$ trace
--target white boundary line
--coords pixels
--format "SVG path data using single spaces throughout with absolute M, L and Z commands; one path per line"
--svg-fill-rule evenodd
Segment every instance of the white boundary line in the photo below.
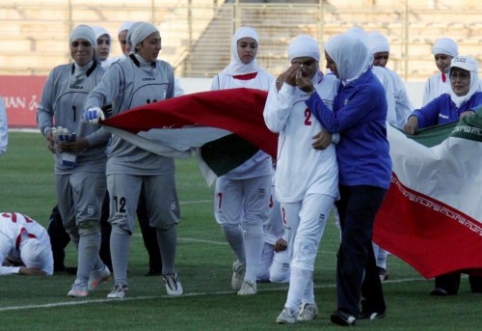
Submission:
M 156 296 L 148 296 L 128 297 L 124 299 L 96 299 L 92 300 L 72 299 L 77 301 L 67 301 L 54 303 L 33 305 L 19 306 L 1 307 L 0 312 L 34 309 L 49 308 L 71 306 L 90 304 L 95 304 L 109 302 L 124 302 L 146 300 L 157 299 L 159 298 L 172 299 L 190 297 L 196 297 L 218 295 L 233 295 L 234 291 L 218 291 L 214 292 L 202 292 L 196 293 L 196 292 L 184 294 L 178 297 L 174 297 L 166 295 Z M 402 283 L 418 281 L 424 281 L 427 279 L 421 278 L 409 278 L 396 280 L 384 281 L 383 285 L 394 283 Z M 276 288 L 259 289 L 258 292 L 274 292 L 287 291 L 287 288 L 282 288 L 278 287 Z M 335 288 L 336 284 L 331 284 L 329 285 L 322 285 L 314 286 L 315 289 L 322 288 Z

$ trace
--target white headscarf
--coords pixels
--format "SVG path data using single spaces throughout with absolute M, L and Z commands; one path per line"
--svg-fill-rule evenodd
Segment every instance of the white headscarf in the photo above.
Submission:
M 359 40 L 364 43 L 368 50 L 369 50 L 369 42 L 367 33 L 360 27 L 354 27 L 347 30 L 346 34 L 347 34 Z M 373 65 L 374 58 L 372 53 L 370 51 L 369 53 L 369 58 L 370 56 L 369 62 L 369 66 L 372 67 Z
M 432 55 L 443 54 L 448 55 L 454 57 L 454 58 L 458 56 L 458 46 L 454 40 L 450 38 L 443 37 L 438 39 L 437 39 L 433 46 L 432 51 Z
M 135 22 L 129 21 L 125 21 L 127 22 L 123 22 L 121 26 L 120 26 L 118 30 L 118 34 L 122 32 L 123 31 L 130 30 L 130 29 L 134 23 Z
M 43 267 L 48 263 L 49 259 L 49 253 L 51 254 L 50 248 L 45 245 L 43 245 L 41 241 L 35 238 L 29 238 L 21 243 L 20 250 L 20 256 L 22 261 L 26 267 L 32 267 L 41 269 Z
M 371 31 L 373 32 L 368 33 L 368 42 L 369 50 L 370 50 L 372 54 L 374 54 L 382 52 L 390 52 L 390 46 L 388 40 L 384 35 L 379 32 L 375 31 Z
M 104 28 L 100 26 L 91 26 L 91 27 L 94 31 L 96 39 L 96 40 L 100 38 L 101 36 L 106 35 L 107 35 L 110 44 L 111 40 L 111 37 L 108 31 Z M 97 45 L 97 44 L 98 43 L 94 44 Z
M 132 46 L 132 32 L 136 27 L 137 26 L 143 22 L 137 22 L 133 23 L 128 31 L 127 35 L 126 36 L 126 41 L 130 46 L 131 44 L 130 53 L 128 54 L 132 54 L 135 53 L 135 47 Z
M 245 38 L 251 38 L 255 40 L 259 48 L 259 39 L 256 30 L 251 27 L 243 26 L 236 31 L 232 39 L 231 50 L 231 60 L 230 64 L 226 67 L 225 71 L 230 75 L 234 76 L 247 74 L 257 72 L 259 71 L 259 67 L 255 57 L 250 64 L 244 64 L 240 59 L 238 52 L 237 46 L 240 39 Z
M 73 29 L 69 37 L 69 42 L 70 44 L 76 40 L 81 39 L 87 40 L 91 44 L 93 48 L 93 61 L 100 63 L 96 55 L 96 47 L 97 43 L 95 34 L 94 30 L 90 27 L 86 25 L 80 25 Z M 79 79 L 83 78 L 90 67 L 92 62 L 90 62 L 82 67 L 81 67 L 74 61 L 75 71 L 73 79 L 76 81 Z
M 469 90 L 467 94 L 463 96 L 457 96 L 451 87 L 450 93 L 451 99 L 455 104 L 459 108 L 463 103 L 471 98 L 473 94 L 480 91 L 479 79 L 478 74 L 478 62 L 473 58 L 469 56 L 459 56 L 452 59 L 451 64 L 449 71 L 449 76 L 450 78 L 450 73 L 453 68 L 459 68 L 470 72 L 470 86 Z
M 294 58 L 303 57 L 309 57 L 315 59 L 320 63 L 320 48 L 318 43 L 315 39 L 308 35 L 303 34 L 299 35 L 292 40 L 288 48 L 288 57 L 291 62 Z
M 325 45 L 326 53 L 332 58 L 336 65 L 339 77 L 343 84 L 350 82 L 358 78 L 369 69 L 373 61 L 373 56 L 369 51 L 366 44 L 358 38 L 348 34 L 342 34 L 332 37 Z
M 132 54 L 136 52 L 136 46 L 139 44 L 146 38 L 151 34 L 155 32 L 159 32 L 159 31 L 153 24 L 146 22 L 138 22 L 128 30 L 131 34 L 130 33 L 131 49 L 130 53 Z
M 97 44 L 96 39 L 97 39 L 94 30 L 90 27 L 86 25 L 79 25 L 73 29 L 69 37 L 69 44 L 70 44 L 74 41 L 80 39 L 84 39 L 86 40 L 95 48 Z

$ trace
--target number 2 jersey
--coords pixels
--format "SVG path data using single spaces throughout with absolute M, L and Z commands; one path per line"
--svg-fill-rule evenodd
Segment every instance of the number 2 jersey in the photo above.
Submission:
M 300 201 L 309 194 L 324 194 L 338 198 L 338 171 L 335 148 L 334 144 L 330 144 L 325 150 L 317 150 L 312 147 L 313 137 L 324 129 L 304 103 L 310 96 L 296 87 L 291 86 L 285 83 L 278 92 L 274 84 L 269 92 L 264 111 L 265 122 L 270 130 L 279 134 L 275 179 L 276 185 L 275 189 L 278 202 L 291 203 Z M 337 78 L 332 74 L 323 75 L 319 70 L 312 79 L 315 89 L 327 107 L 332 109 L 339 84 Z

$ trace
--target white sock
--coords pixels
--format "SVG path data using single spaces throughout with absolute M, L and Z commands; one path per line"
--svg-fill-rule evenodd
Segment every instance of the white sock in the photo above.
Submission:
M 311 271 L 311 277 L 309 277 L 308 283 L 307 283 L 302 300 L 302 303 L 305 304 L 305 303 L 314 304 L 315 302 L 314 293 L 314 289 L 313 274 Z
M 263 226 L 261 222 L 254 223 L 245 223 L 244 226 L 246 232 L 245 237 L 246 264 L 246 269 L 245 280 L 255 282 L 256 280 L 260 264 L 262 252 L 264 244 L 264 239 Z
M 287 300 L 285 304 L 285 307 L 298 311 L 300 307 L 302 300 L 303 296 L 313 274 L 313 272 L 309 270 L 301 269 L 295 267 L 291 267 L 291 271 L 289 288 L 288 293 Z
M 85 235 L 81 235 L 80 237 L 78 249 L 78 263 L 77 278 L 86 281 L 89 279 L 90 273 L 94 270 L 96 261 L 99 257 L 99 253 L 101 240 L 101 236 L 99 232 L 98 234 Z
M 221 226 L 224 233 L 226 239 L 228 243 L 233 250 L 235 254 L 237 259 L 239 263 L 246 264 L 246 256 L 244 238 L 244 234 L 240 226 L 241 225 L 226 224 L 222 224 Z
M 131 235 L 126 231 L 122 229 L 117 225 L 113 225 L 110 240 L 110 246 L 113 269 L 115 280 L 115 285 L 127 285 L 127 276 L 128 262 L 131 240 Z

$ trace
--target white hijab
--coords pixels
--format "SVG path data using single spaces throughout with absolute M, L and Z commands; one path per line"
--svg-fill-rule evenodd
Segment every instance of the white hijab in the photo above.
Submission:
M 337 67 L 339 78 L 344 85 L 355 80 L 368 70 L 372 63 L 373 56 L 365 43 L 358 38 L 345 33 L 346 34 L 340 34 L 333 37 L 325 44 L 326 53 L 333 59 Z
M 318 43 L 315 39 L 308 35 L 303 34 L 299 35 L 292 40 L 288 48 L 288 57 L 291 62 L 294 58 L 303 57 L 309 57 L 315 59 L 320 63 L 320 48 Z
M 130 53 L 132 54 L 136 52 L 136 46 L 139 44 L 150 35 L 155 32 L 159 32 L 159 31 L 153 24 L 146 22 L 137 22 L 131 26 L 128 33 L 130 33 L 131 48 Z
M 450 38 L 443 37 L 436 40 L 432 48 L 432 53 L 433 55 L 442 54 L 448 55 L 453 57 L 454 58 L 458 56 L 458 46 L 454 40 Z
M 96 40 L 100 38 L 101 36 L 106 35 L 107 35 L 110 44 L 111 40 L 111 37 L 109 33 L 104 27 L 98 26 L 91 26 L 91 27 L 94 31 L 96 39 Z M 97 45 L 97 44 L 98 43 L 94 44 Z
M 232 39 L 231 50 L 231 61 L 229 65 L 225 68 L 225 72 L 230 75 L 234 76 L 247 74 L 257 72 L 259 71 L 259 67 L 257 62 L 255 58 L 250 64 L 244 64 L 240 59 L 238 52 L 237 46 L 240 39 L 245 38 L 251 38 L 255 40 L 259 48 L 259 39 L 256 30 L 251 27 L 243 26 L 236 31 Z
M 450 92 L 451 99 L 457 107 L 460 107 L 463 103 L 471 98 L 475 93 L 480 91 L 479 79 L 478 74 L 478 62 L 473 58 L 469 56 L 459 56 L 454 58 L 451 62 L 451 66 L 449 70 L 449 78 L 452 68 L 459 68 L 470 72 L 470 86 L 469 90 L 467 94 L 463 96 L 457 96 L 451 87 Z
M 379 32 L 375 31 L 371 31 L 373 32 L 368 33 L 368 42 L 369 50 L 370 50 L 372 54 L 374 54 L 382 52 L 390 52 L 390 47 L 389 43 L 387 39 L 384 35 Z
M 291 63 L 293 59 L 301 57 L 309 57 L 315 59 L 319 63 L 321 58 L 320 49 L 318 42 L 315 39 L 308 35 L 303 34 L 299 35 L 292 40 L 288 48 L 288 57 Z M 323 76 L 323 74 L 319 68 L 310 80 L 315 84 L 319 82 Z
M 79 80 L 85 78 L 87 71 L 91 68 L 93 61 L 99 63 L 98 59 L 96 55 L 96 46 L 97 44 L 94 30 L 90 27 L 86 25 L 80 25 L 73 29 L 69 37 L 69 42 L 70 44 L 75 41 L 79 39 L 83 39 L 88 41 L 92 45 L 93 49 L 93 57 L 92 61 L 83 66 L 78 65 L 74 60 L 74 64 L 75 70 L 73 75 L 70 80 L 75 84 Z

